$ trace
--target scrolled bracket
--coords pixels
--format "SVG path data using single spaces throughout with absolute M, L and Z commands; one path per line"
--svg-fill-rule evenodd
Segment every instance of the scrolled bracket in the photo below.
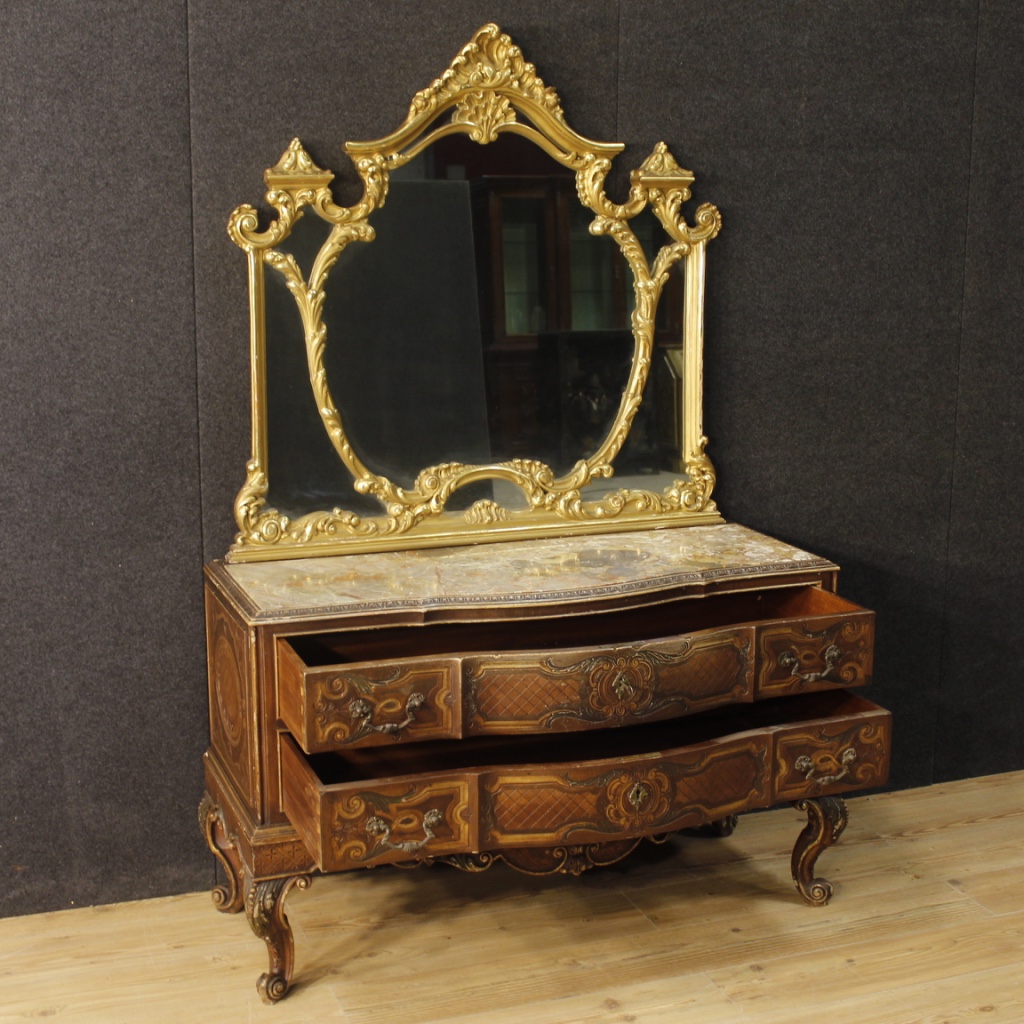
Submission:
M 267 202 L 277 211 L 278 217 L 265 231 L 259 231 L 257 211 L 250 205 L 242 205 L 234 210 L 228 221 L 228 235 L 235 244 L 247 251 L 268 249 L 286 237 L 306 205 L 322 208 L 331 203 L 329 185 L 334 177 L 333 172 L 317 167 L 298 139 L 294 138 L 275 166 L 265 171 L 264 178 L 268 188 L 266 195 Z
M 241 884 L 241 864 L 235 840 L 228 832 L 222 811 L 208 794 L 204 794 L 198 810 L 199 825 L 208 846 L 220 865 L 226 878 L 226 884 L 214 886 L 211 893 L 215 907 L 223 913 L 238 913 L 243 907 L 244 897 Z
M 819 906 L 827 904 L 833 893 L 833 885 L 825 879 L 814 876 L 814 867 L 821 852 L 838 841 L 848 822 L 848 812 L 844 801 L 838 797 L 819 797 L 797 801 L 792 805 L 807 814 L 807 824 L 799 835 L 793 850 L 791 864 L 793 878 L 798 891 L 807 903 Z

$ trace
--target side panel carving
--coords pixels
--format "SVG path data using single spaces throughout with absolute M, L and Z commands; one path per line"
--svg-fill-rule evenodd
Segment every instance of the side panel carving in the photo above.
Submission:
M 254 764 L 256 744 L 254 707 L 250 681 L 251 673 L 247 629 L 230 616 L 213 591 L 207 588 L 206 607 L 211 744 L 232 780 L 254 811 L 259 807 L 259 790 Z

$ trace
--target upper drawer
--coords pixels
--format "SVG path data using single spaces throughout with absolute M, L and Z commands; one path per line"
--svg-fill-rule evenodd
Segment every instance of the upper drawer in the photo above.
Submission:
M 752 700 L 754 629 L 747 625 L 621 645 L 612 644 L 552 651 L 517 651 L 400 658 L 316 667 L 307 665 L 289 640 L 278 641 L 279 715 L 308 754 L 348 746 L 369 746 L 401 740 L 419 740 L 480 734 L 504 734 L 576 730 L 670 718 L 731 702 Z
M 869 682 L 874 614 L 822 590 L 803 589 L 666 604 L 624 613 L 530 623 L 474 623 L 451 627 L 411 627 L 277 639 L 278 712 L 282 720 L 307 754 L 348 747 L 475 735 L 584 730 L 668 719 L 764 696 L 856 685 Z
M 316 667 L 308 665 L 288 641 L 277 640 L 278 711 L 281 718 L 302 747 L 309 753 L 353 745 L 366 746 L 394 741 L 458 737 L 462 734 L 461 658 L 429 656 Z
M 842 687 L 846 688 L 865 685 L 871 681 L 874 648 L 875 614 L 834 594 L 808 587 L 785 606 L 779 618 L 758 623 L 757 686 L 758 696 L 774 696 Z

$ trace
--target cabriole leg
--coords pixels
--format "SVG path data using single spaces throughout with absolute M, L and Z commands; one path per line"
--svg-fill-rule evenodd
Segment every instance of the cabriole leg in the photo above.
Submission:
M 216 885 L 212 891 L 213 901 L 218 910 L 227 913 L 235 913 L 243 909 L 243 894 L 241 882 L 241 863 L 235 843 L 227 833 L 222 813 L 208 794 L 205 794 L 199 806 L 199 824 L 208 846 L 221 866 L 226 877 L 226 885 Z
M 247 878 L 245 897 L 245 907 L 247 918 L 254 933 L 265 941 L 269 955 L 269 971 L 258 978 L 257 987 L 263 1002 L 275 1003 L 289 991 L 294 965 L 294 945 L 292 931 L 284 911 L 284 899 L 294 885 L 303 890 L 312 883 L 309 874 L 255 881 Z
M 806 812 L 808 821 L 797 840 L 792 855 L 792 874 L 798 890 L 804 899 L 812 905 L 825 905 L 832 896 L 833 886 L 827 880 L 814 877 L 814 869 L 817 858 L 824 849 L 834 844 L 840 837 L 847 824 L 848 814 L 844 801 L 838 797 L 819 797 L 795 801 L 794 806 L 798 809 Z

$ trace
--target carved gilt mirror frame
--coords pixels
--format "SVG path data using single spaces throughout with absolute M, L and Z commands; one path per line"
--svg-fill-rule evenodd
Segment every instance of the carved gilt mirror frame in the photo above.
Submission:
M 335 204 L 329 187 L 334 174 L 315 165 L 297 138 L 265 177 L 267 202 L 277 217 L 261 231 L 255 208 L 243 204 L 231 215 L 227 233 L 248 256 L 251 325 L 252 455 L 234 509 L 239 531 L 228 560 L 260 560 L 447 545 L 533 537 L 703 524 L 722 520 L 711 497 L 715 479 L 702 432 L 702 367 L 705 246 L 721 229 L 720 212 L 710 203 L 698 207 L 692 227 L 679 212 L 695 177 L 678 164 L 662 142 L 631 176 L 627 202 L 616 205 L 603 191 L 612 158 L 625 146 L 587 140 L 568 127 L 556 91 L 545 86 L 519 49 L 493 24 L 481 29 L 440 78 L 414 97 L 406 120 L 396 132 L 376 141 L 346 143 L 364 186 L 362 199 L 350 208 Z M 350 242 L 371 243 L 375 235 L 373 216 L 388 198 L 389 176 L 443 138 L 461 133 L 483 146 L 508 133 L 529 140 L 574 175 L 578 199 L 593 215 L 590 234 L 611 236 L 632 272 L 634 297 L 631 317 L 632 359 L 610 431 L 592 453 L 580 452 L 571 468 L 560 475 L 540 458 L 513 458 L 482 465 L 453 461 L 423 467 L 410 488 L 370 469 L 347 434 L 345 409 L 337 406 L 323 361 L 330 339 L 323 309 L 331 271 Z M 351 475 L 354 492 L 378 500 L 380 515 L 336 507 L 290 516 L 270 506 L 267 407 L 267 326 L 265 273 L 281 275 L 301 318 L 310 396 L 338 460 Z M 613 477 L 613 463 L 634 423 L 650 375 L 658 302 L 677 263 L 683 268 L 680 377 L 674 432 L 679 445 L 671 485 L 659 491 L 626 486 L 595 493 L 593 482 Z M 307 211 L 324 221 L 326 237 L 307 270 L 280 245 Z M 486 497 L 457 512 L 446 509 L 450 497 L 463 486 L 483 480 L 505 481 L 526 499 L 519 508 Z M 665 242 L 650 260 L 629 222 L 648 208 L 664 230 Z

